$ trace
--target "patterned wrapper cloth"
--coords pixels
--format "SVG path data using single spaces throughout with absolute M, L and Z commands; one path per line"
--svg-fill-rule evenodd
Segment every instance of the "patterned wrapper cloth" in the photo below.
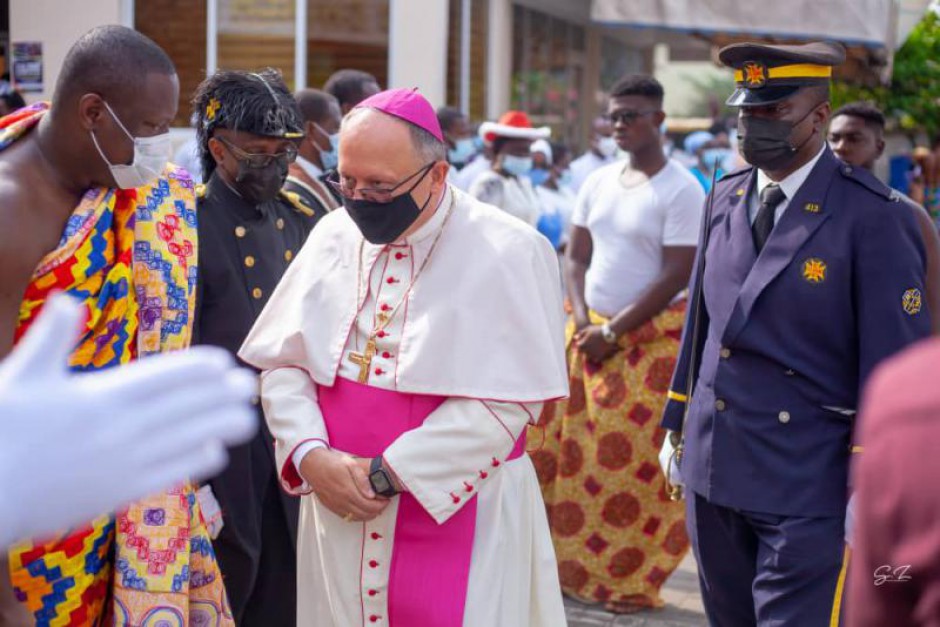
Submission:
M 570 397 L 565 401 L 547 404 L 539 422 L 544 431 L 543 448 L 530 454 L 539 477 L 550 520 L 562 587 L 566 594 L 587 602 L 604 602 L 611 611 L 626 612 L 663 605 L 658 590 L 683 559 L 689 547 L 682 504 L 671 502 L 665 490 L 665 479 L 658 463 L 658 453 L 665 437 L 659 423 L 676 360 L 686 306 L 683 300 L 620 339 L 620 350 L 600 366 L 589 364 L 573 344 L 574 322 L 569 320 L 567 333 Z M 602 324 L 605 319 L 591 312 L 591 323 Z M 532 443 L 541 438 L 531 435 Z
M 64 291 L 84 302 L 87 313 L 86 331 L 71 356 L 70 364 L 75 371 L 95 371 L 124 364 L 134 359 L 189 347 L 194 303 L 197 267 L 195 199 L 192 182 L 186 172 L 171 165 L 160 179 L 148 187 L 135 190 L 89 189 L 70 217 L 58 247 L 41 261 L 22 300 L 16 338 L 22 337 L 52 292 Z M 10 576 L 17 599 L 22 602 L 38 626 L 134 626 L 233 625 L 221 577 L 192 487 L 188 484 L 137 503 L 116 516 L 104 515 L 81 527 L 68 530 L 57 537 L 25 543 L 13 548 L 9 556 Z M 42 102 L 0 120 L 0 149 L 4 149 L 35 127 L 49 107 Z

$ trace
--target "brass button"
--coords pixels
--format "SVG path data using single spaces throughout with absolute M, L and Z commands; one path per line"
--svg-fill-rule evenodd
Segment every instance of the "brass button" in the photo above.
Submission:
M 276 222 L 276 225 L 279 230 L 283 230 L 285 225 L 283 218 L 278 218 Z
M 285 260 L 289 262 L 291 261 L 293 257 L 293 252 L 289 249 L 285 251 L 284 256 Z
M 254 288 L 252 292 L 252 296 L 256 299 L 260 299 L 262 296 L 262 290 L 259 288 Z
M 778 418 L 779 422 L 783 424 L 787 424 L 790 420 L 791 417 L 788 411 L 782 411 L 778 414 Z
M 726 403 L 723 399 L 718 399 L 715 403 L 715 409 L 718 411 L 724 411 L 726 408 Z
M 246 267 L 250 268 L 254 267 L 255 263 L 255 259 L 254 257 L 249 255 L 245 257 L 244 262 Z
M 731 354 L 731 353 L 730 349 L 726 348 L 721 348 L 719 354 L 722 359 L 726 359 L 730 358 Z
M 242 238 L 246 235 L 247 231 L 245 227 L 241 226 L 239 226 L 235 228 L 235 234 L 238 238 Z

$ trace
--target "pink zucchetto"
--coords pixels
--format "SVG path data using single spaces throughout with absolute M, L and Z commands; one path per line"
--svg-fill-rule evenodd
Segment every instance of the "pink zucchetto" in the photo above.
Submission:
M 356 105 L 353 109 L 366 108 L 374 109 L 403 120 L 425 130 L 441 142 L 445 142 L 437 116 L 431 104 L 414 88 L 402 88 L 383 91 L 370 97 Z

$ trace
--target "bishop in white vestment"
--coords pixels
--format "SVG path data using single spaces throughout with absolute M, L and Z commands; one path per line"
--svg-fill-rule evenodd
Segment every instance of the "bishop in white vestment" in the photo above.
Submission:
M 537 420 L 544 402 L 567 395 L 562 306 L 556 257 L 548 241 L 528 225 L 447 185 L 446 146 L 431 105 L 414 90 L 389 90 L 366 100 L 348 115 L 341 130 L 337 181 L 345 206 L 324 217 L 277 288 L 241 350 L 240 357 L 262 370 L 262 402 L 274 442 L 283 488 L 303 496 L 298 555 L 298 624 L 307 627 L 560 627 L 566 625 L 553 549 L 536 474 L 526 453 L 525 428 Z

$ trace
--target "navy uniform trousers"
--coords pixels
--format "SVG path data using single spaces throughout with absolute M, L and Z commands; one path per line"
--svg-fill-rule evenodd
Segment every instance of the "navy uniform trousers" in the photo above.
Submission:
M 750 168 L 727 175 L 717 183 L 708 230 L 709 242 L 696 264 L 704 263 L 702 301 L 697 312 L 690 310 L 662 427 L 683 433 L 684 449 L 680 467 L 686 486 L 688 529 L 698 563 L 705 607 L 713 627 L 825 627 L 839 624 L 844 565 L 844 514 L 848 496 L 848 473 L 857 397 L 872 369 L 882 360 L 928 334 L 931 322 L 922 302 L 925 280 L 925 251 L 912 214 L 888 189 L 868 173 L 840 163 L 827 148 L 786 208 L 758 256 L 753 240 L 746 199 L 755 193 L 756 170 Z M 691 355 L 698 356 L 692 398 L 688 397 Z M 693 347 L 692 320 L 698 315 L 700 334 Z M 697 268 L 691 290 L 697 289 Z

